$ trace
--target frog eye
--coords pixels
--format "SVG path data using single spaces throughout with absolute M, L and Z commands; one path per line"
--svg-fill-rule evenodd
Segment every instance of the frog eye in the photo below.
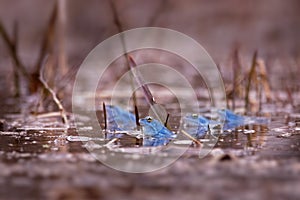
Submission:
M 149 124 L 152 120 L 152 118 L 151 117 L 147 117 L 146 119 L 148 123 L 149 121 Z
M 198 118 L 198 115 L 196 114 L 192 114 L 192 118 Z

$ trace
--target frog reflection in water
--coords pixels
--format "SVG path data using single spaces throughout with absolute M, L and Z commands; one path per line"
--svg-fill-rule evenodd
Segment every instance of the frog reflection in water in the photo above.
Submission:
M 176 137 L 176 134 L 175 134 L 168 129 L 161 123 L 157 120 L 149 116 L 146 117 L 139 120 L 140 123 L 143 128 L 144 138 L 143 142 L 143 146 L 157 146 L 164 145 L 168 144 L 170 140 Z

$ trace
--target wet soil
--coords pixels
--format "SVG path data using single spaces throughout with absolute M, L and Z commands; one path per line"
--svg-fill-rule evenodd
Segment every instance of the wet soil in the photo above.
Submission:
M 174 163 L 160 170 L 149 173 L 136 174 L 121 172 L 106 166 L 90 154 L 85 145 L 96 145 L 95 140 L 92 136 L 92 131 L 86 126 L 87 137 L 79 136 L 75 127 L 65 130 L 58 116 L 43 118 L 28 116 L 24 119 L 18 114 L 6 114 L 1 121 L 0 144 L 0 199 L 208 199 L 222 199 L 226 198 L 235 199 L 298 199 L 300 195 L 300 132 L 297 123 L 299 112 L 289 116 L 288 123 L 285 119 L 288 114 L 281 112 L 272 115 L 271 122 L 268 126 L 258 126 L 246 127 L 257 131 L 248 133 L 240 130 L 222 135 L 213 150 L 204 158 L 199 157 L 200 148 L 191 147 Z

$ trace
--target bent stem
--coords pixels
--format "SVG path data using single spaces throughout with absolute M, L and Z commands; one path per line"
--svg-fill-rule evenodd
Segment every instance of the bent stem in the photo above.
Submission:
M 197 140 L 185 131 L 183 130 L 181 130 L 181 134 L 182 133 L 190 139 L 195 143 L 198 145 L 201 145 L 200 141 Z
M 66 127 L 67 128 L 69 128 L 69 123 L 66 112 L 62 104 L 58 98 L 56 93 L 54 91 L 48 84 L 44 77 L 44 69 L 46 64 L 47 58 L 48 57 L 46 57 L 43 64 L 42 65 L 40 69 L 40 72 L 39 79 L 46 90 L 52 95 L 52 99 L 55 103 L 59 109 L 59 110 L 61 114 L 62 120 Z

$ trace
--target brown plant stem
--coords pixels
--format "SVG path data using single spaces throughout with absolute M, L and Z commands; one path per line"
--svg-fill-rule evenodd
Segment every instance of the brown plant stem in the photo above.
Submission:
M 31 78 L 29 74 L 25 68 L 25 67 L 21 62 L 18 56 L 17 51 L 17 46 L 16 44 L 17 40 L 14 40 L 14 41 L 10 39 L 8 34 L 6 30 L 1 21 L 0 22 L 0 34 L 2 37 L 4 41 L 4 42 L 8 48 L 10 54 L 15 64 L 15 66 L 29 81 Z M 16 38 L 16 33 L 14 33 L 14 34 Z M 15 32 L 17 31 L 15 28 Z
M 57 96 L 57 95 L 54 91 L 48 84 L 44 77 L 44 69 L 46 64 L 47 58 L 47 56 L 44 60 L 42 65 L 40 69 L 40 74 L 39 79 L 46 90 L 51 94 L 52 98 L 52 99 L 59 109 L 63 123 L 66 125 L 66 128 L 69 128 L 69 123 L 66 112 L 62 104 Z
M 107 128 L 107 115 L 105 102 L 103 102 L 103 108 L 104 122 L 104 129 L 106 132 Z
M 252 62 L 250 70 L 248 77 L 248 81 L 246 86 L 245 101 L 245 114 L 248 110 L 249 108 L 249 96 L 251 85 L 251 80 L 253 79 L 255 72 L 256 63 L 257 55 L 257 51 L 255 51 L 252 58 Z
M 201 145 L 200 141 L 197 140 L 185 131 L 183 130 L 181 130 L 181 134 L 182 133 L 195 143 L 198 145 Z

